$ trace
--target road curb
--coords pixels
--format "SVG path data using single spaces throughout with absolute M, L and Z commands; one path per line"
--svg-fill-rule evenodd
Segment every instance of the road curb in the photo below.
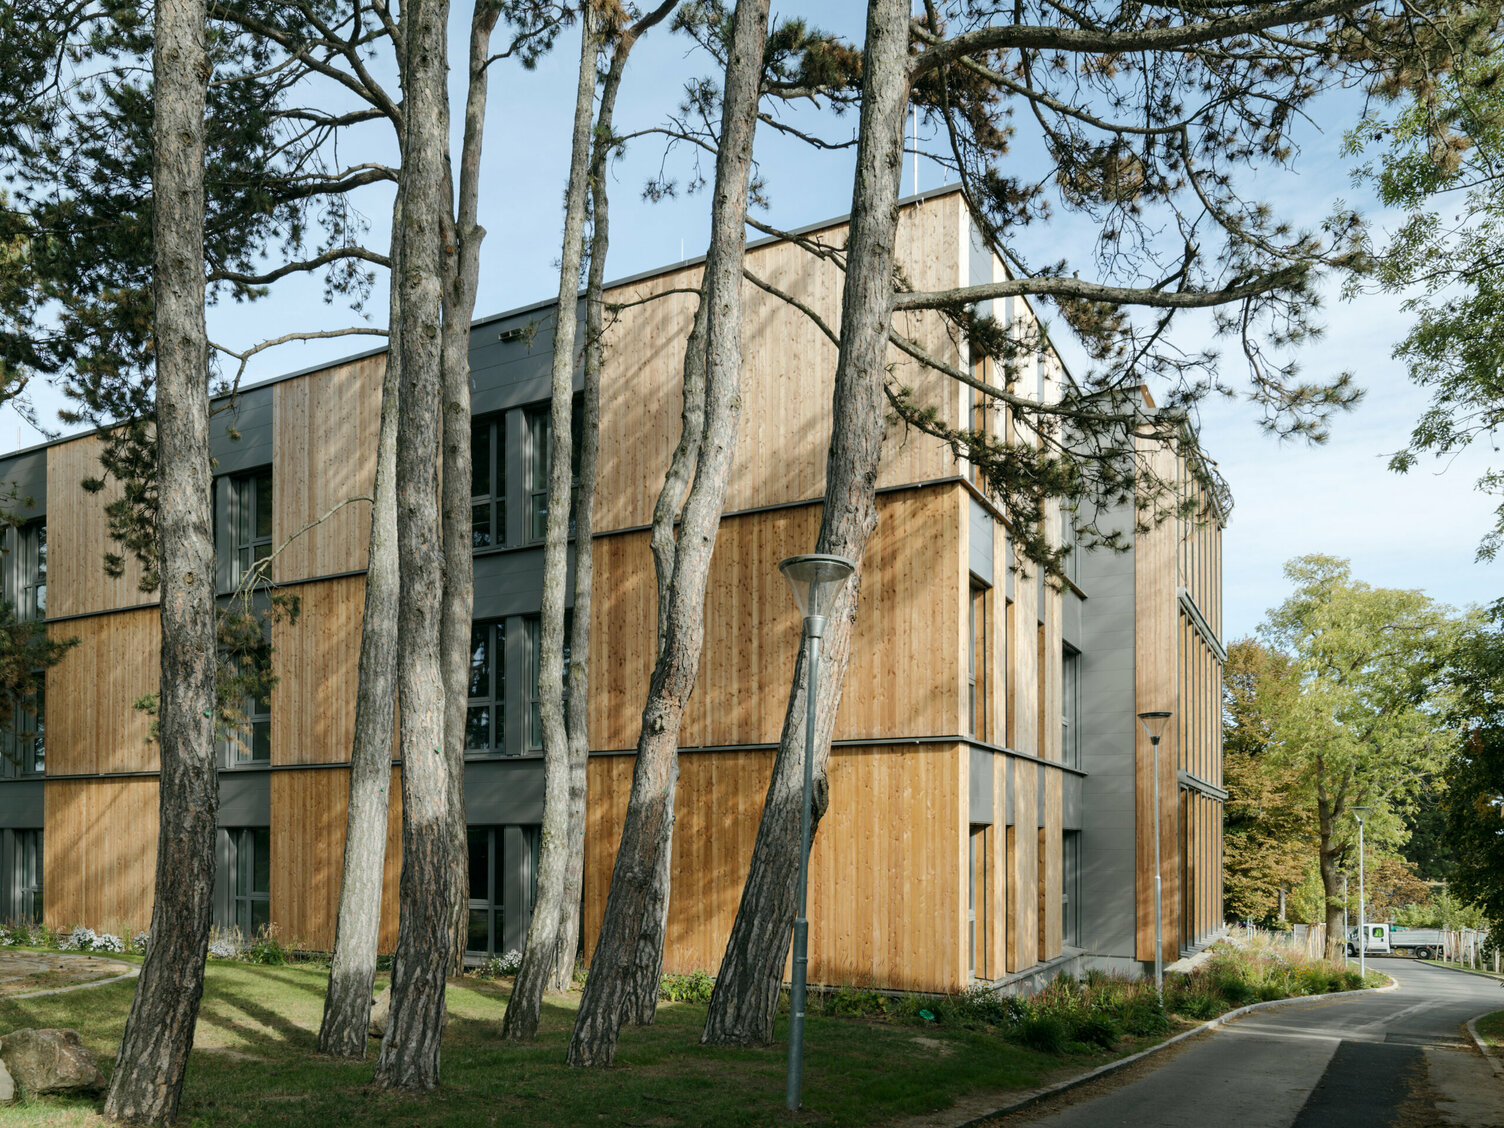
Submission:
M 958 1123 L 952 1128 L 974 1128 L 989 1120 L 1026 1109 L 1052 1097 L 1113 1074 L 1182 1042 L 1209 1032 L 1227 1023 L 1252 1012 L 1304 1003 L 1379 993 L 1389 993 L 1399 989 L 1399 981 L 1383 972 L 1390 981 L 1383 987 L 1293 997 L 1250 1004 L 1233 1010 L 1129 1056 L 1100 1066 L 1077 1076 L 1025 1095 L 1008 1104 Z
M 1489 1064 L 1495 1076 L 1504 1075 L 1504 1064 L 1479 1033 L 1476 1027 L 1477 1017 L 1468 1021 L 1465 1026 L 1479 1051 Z

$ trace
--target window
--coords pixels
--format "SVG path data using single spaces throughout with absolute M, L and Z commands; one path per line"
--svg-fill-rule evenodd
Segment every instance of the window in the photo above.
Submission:
M 10 720 L 0 735 L 0 751 L 3 755 L 0 773 L 8 776 L 42 774 L 45 769 L 45 748 L 44 731 L 45 709 L 45 677 L 43 671 L 35 671 L 34 691 L 13 701 Z
M 5 597 L 13 606 L 16 619 L 23 622 L 38 621 L 46 618 L 46 581 L 47 553 L 45 520 L 37 519 L 13 528 L 9 540 L 9 554 L 6 560 Z
M 514 890 L 527 890 L 527 902 L 521 919 L 525 921 L 526 913 L 536 898 L 536 879 L 541 836 L 538 827 L 471 826 L 467 830 L 469 897 L 466 951 L 479 954 L 493 954 L 504 950 L 506 931 L 505 888 L 511 875 Z M 509 858 L 507 854 L 508 838 L 522 853 L 521 857 Z
M 1063 651 L 1062 674 L 1062 761 L 1068 766 L 1079 767 L 1080 763 L 1079 682 L 1080 652 L 1066 646 Z
M 968 634 L 968 732 L 981 740 L 987 738 L 986 703 L 989 664 L 987 660 L 987 588 L 973 584 L 970 592 Z
M 528 655 L 528 678 L 527 683 L 529 696 L 528 729 L 528 749 L 542 749 L 541 704 L 539 686 L 541 675 L 541 616 L 530 616 L 525 620 Z M 566 611 L 564 617 L 563 664 L 564 700 L 567 709 L 570 665 L 570 640 L 572 636 L 573 611 Z
M 263 932 L 269 924 L 269 827 L 237 828 L 228 831 L 230 843 L 230 899 L 231 917 L 230 926 L 247 938 L 254 938 Z
M 528 539 L 535 542 L 543 540 L 546 532 L 549 470 L 552 448 L 549 405 L 545 404 L 527 410 L 525 419 L 528 442 L 527 470 L 528 520 Z M 571 416 L 571 455 L 572 489 L 577 491 L 583 415 L 583 396 L 575 394 Z M 571 518 L 570 534 L 575 530 Z M 574 509 L 573 493 L 570 509 Z
M 497 416 L 489 419 L 475 421 L 472 425 L 472 543 L 476 549 L 504 544 L 506 540 L 506 483 L 505 416 Z
M 987 908 L 986 903 L 987 863 L 986 859 L 987 829 L 986 825 L 971 825 L 969 839 L 968 912 L 969 922 L 969 972 L 974 977 L 981 977 L 985 971 L 987 932 Z
M 466 722 L 465 751 L 504 751 L 505 659 L 505 627 L 502 621 L 477 623 L 472 626 L 469 696 Z
M 230 578 L 232 586 L 240 584 L 249 573 L 254 563 L 269 556 L 272 550 L 272 512 L 273 496 L 272 473 L 269 467 L 230 479 L 228 527 L 230 542 Z
M 43 920 L 43 830 L 36 829 L 14 831 L 13 888 L 15 892 L 12 909 L 14 919 L 39 923 Z
M 1081 862 L 1080 856 L 1081 834 L 1080 830 L 1068 830 L 1063 832 L 1062 843 L 1062 905 L 1063 943 L 1075 947 L 1081 946 L 1080 935 L 1080 920 L 1079 885 Z
M 231 766 L 251 764 L 270 764 L 270 741 L 271 713 L 270 696 L 249 696 L 242 700 L 241 708 L 245 719 L 239 731 L 233 735 L 230 741 L 228 762 Z

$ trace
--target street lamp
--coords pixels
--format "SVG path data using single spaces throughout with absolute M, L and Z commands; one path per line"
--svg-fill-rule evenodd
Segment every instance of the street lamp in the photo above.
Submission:
M 1348 874 L 1345 870 L 1342 874 L 1342 895 L 1343 899 L 1342 926 L 1344 966 L 1348 961 L 1347 946 L 1347 937 L 1349 933 L 1348 908 L 1349 901 L 1348 888 Z
M 1364 867 L 1364 820 L 1362 812 L 1372 811 L 1372 806 L 1356 806 L 1352 808 L 1359 827 L 1359 877 L 1360 925 L 1359 951 L 1360 979 L 1366 978 L 1366 954 L 1367 938 Z
M 828 617 L 847 579 L 856 569 L 855 563 L 843 557 L 821 553 L 788 557 L 778 565 L 792 591 L 803 619 L 803 644 L 806 649 L 806 705 L 801 832 L 798 878 L 798 911 L 793 934 L 793 965 L 790 1004 L 791 1011 L 786 1100 L 788 1110 L 798 1110 L 800 1102 L 807 973 L 808 923 L 807 918 L 808 866 L 811 841 L 811 818 L 818 676 L 819 643 Z
M 1138 718 L 1151 743 L 1152 757 L 1153 831 L 1155 920 L 1155 948 L 1154 955 L 1156 992 L 1162 1003 L 1163 971 L 1163 937 L 1160 829 L 1160 786 L 1158 760 L 1158 747 L 1172 714 L 1166 710 L 1138 713 Z

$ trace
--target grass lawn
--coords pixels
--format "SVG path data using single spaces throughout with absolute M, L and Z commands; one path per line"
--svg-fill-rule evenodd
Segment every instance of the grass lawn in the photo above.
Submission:
M 1479 1034 L 1488 1045 L 1495 1048 L 1504 1048 L 1504 1009 L 1484 1016 L 1476 1020 L 1475 1026 Z
M 537 1044 L 518 1048 L 498 1038 L 506 996 L 503 986 L 471 978 L 451 983 L 441 1092 L 418 1098 L 375 1092 L 369 1085 L 372 1062 L 344 1065 L 315 1055 L 326 971 L 312 966 L 265 967 L 211 960 L 193 1055 L 188 1070 L 180 1123 L 198 1126 L 439 1126 L 465 1128 L 524 1123 L 541 1128 L 557 1125 L 737 1126 L 789 1123 L 783 1104 L 786 1046 L 749 1050 L 704 1049 L 697 1044 L 706 1009 L 702 1004 L 662 1003 L 654 1027 L 625 1029 L 615 1069 L 577 1072 L 561 1064 L 578 995 L 548 999 Z M 1143 1041 L 1122 1042 L 1114 1053 L 1047 1055 L 1019 1047 L 984 1029 L 811 1015 L 807 1021 L 805 1109 L 794 1122 L 817 1125 L 862 1125 L 947 1107 L 959 1096 L 985 1090 L 1028 1088 L 1141 1048 Z M 18 1000 L 0 998 L 0 1034 L 22 1027 L 69 1027 L 78 1030 L 109 1073 L 136 983 L 123 981 L 72 993 Z M 94 1102 L 43 1099 L 0 1110 L 0 1125 L 94 1125 L 101 1122 Z

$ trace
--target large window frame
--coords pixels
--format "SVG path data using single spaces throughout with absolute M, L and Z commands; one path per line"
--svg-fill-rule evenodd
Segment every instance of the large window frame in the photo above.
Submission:
M 1066 644 L 1062 650 L 1061 719 L 1062 733 L 1062 762 L 1069 767 L 1079 768 L 1081 763 L 1080 676 L 1081 652 Z
M 506 632 L 504 619 L 472 622 L 469 684 L 465 736 L 465 755 L 505 755 L 506 681 Z
M 548 504 L 549 477 L 553 448 L 550 403 L 544 403 L 524 409 L 524 433 L 526 441 L 524 487 L 527 503 L 525 540 L 529 543 L 540 543 L 545 539 Z M 577 392 L 573 398 L 571 417 L 571 504 L 569 527 L 569 535 L 574 536 L 577 501 L 583 420 L 583 395 Z
M 507 869 L 506 837 L 509 830 L 520 830 L 523 840 L 527 871 L 524 875 L 527 891 L 527 909 L 536 903 L 537 874 L 541 842 L 540 828 L 535 825 L 472 825 L 467 827 L 467 873 L 468 883 L 466 955 L 485 956 L 504 952 L 507 915 L 505 892 Z
M 13 527 L 9 538 L 9 550 L 5 565 L 6 576 L 5 596 L 12 604 L 16 620 L 23 622 L 38 622 L 46 619 L 46 606 L 47 538 L 45 516 Z
M 13 919 L 39 924 L 43 921 L 44 899 L 43 871 L 44 861 L 44 829 L 21 829 L 13 832 L 13 894 L 11 908 Z
M 239 587 L 256 563 L 272 553 L 274 489 L 272 467 L 264 466 L 229 478 L 227 523 L 224 528 L 228 537 L 227 553 L 230 587 Z
M 541 675 L 541 613 L 524 617 L 524 632 L 526 641 L 528 708 L 527 717 L 526 746 L 529 751 L 540 751 L 543 746 L 540 687 Z M 573 612 L 566 609 L 563 630 L 563 680 L 564 702 L 567 711 L 569 697 L 569 682 Z
M 506 514 L 506 414 L 499 413 L 473 420 L 471 438 L 472 468 L 472 548 L 479 549 L 503 546 L 507 543 Z
M 270 828 L 265 826 L 227 828 L 230 850 L 229 925 L 248 941 L 264 933 L 270 923 Z
M 34 671 L 33 691 L 13 700 L 11 716 L 0 735 L 0 750 L 3 754 L 3 760 L 0 764 L 0 776 L 32 776 L 45 775 L 45 671 Z

